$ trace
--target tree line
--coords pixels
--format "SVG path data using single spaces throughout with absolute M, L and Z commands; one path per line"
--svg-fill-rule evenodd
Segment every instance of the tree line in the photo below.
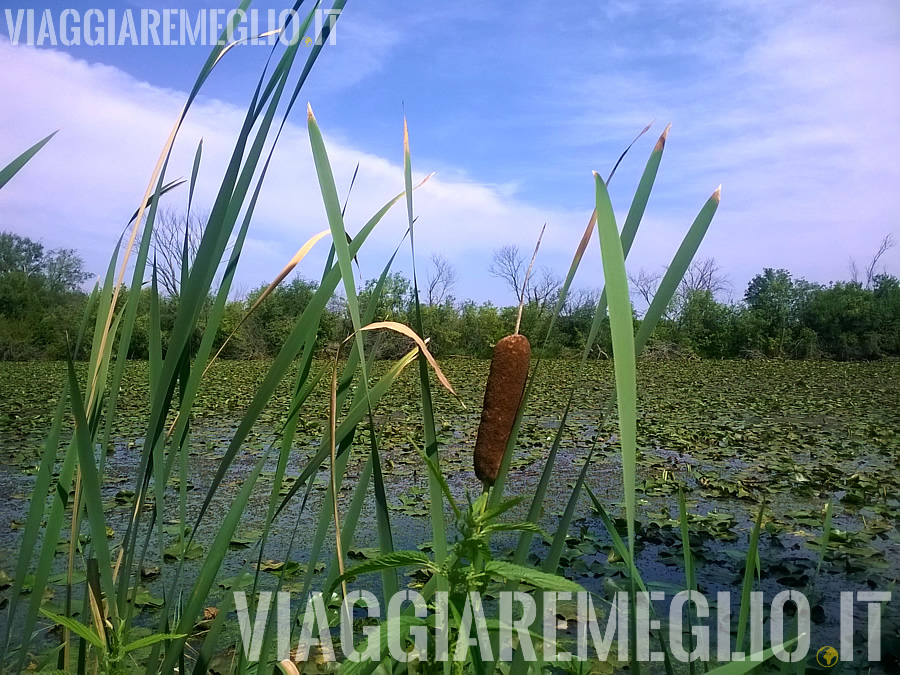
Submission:
M 900 356 L 900 279 L 878 268 L 879 259 L 894 243 L 889 236 L 863 272 L 853 263 L 849 280 L 820 285 L 795 277 L 787 270 L 766 268 L 752 279 L 738 301 L 720 299 L 730 288 L 726 277 L 713 259 L 698 260 L 690 268 L 646 349 L 648 357 L 867 359 Z M 0 234 L 0 360 L 63 359 L 77 335 L 88 299 L 81 287 L 88 278 L 82 259 L 71 248 L 46 251 L 40 243 L 5 231 Z M 419 291 L 424 330 L 434 354 L 489 357 L 495 343 L 514 329 L 518 307 L 458 300 L 452 293 L 459 275 L 447 259 L 439 255 L 432 256 Z M 216 349 L 224 345 L 221 357 L 241 360 L 274 357 L 318 287 L 316 282 L 297 276 L 282 283 L 250 316 L 246 314 L 266 289 L 265 283 L 241 298 L 229 300 L 216 339 Z M 551 269 L 538 268 L 525 286 L 526 260 L 515 245 L 495 250 L 489 272 L 524 302 L 521 330 L 536 348 L 541 348 L 559 298 L 562 281 Z M 581 356 L 586 344 L 600 296 L 599 289 L 576 289 L 567 295 L 543 353 L 550 357 Z M 155 244 L 160 295 L 160 322 L 164 347 L 178 308 L 181 255 L 191 256 L 195 247 L 162 228 Z M 398 273 L 388 275 L 374 312 L 375 319 L 412 323 L 414 297 L 412 281 Z M 331 352 L 353 329 L 342 297 L 333 297 L 321 319 L 317 348 Z M 143 287 L 129 355 L 136 359 L 148 358 L 151 289 Z M 381 332 L 368 338 L 380 357 L 394 358 L 411 348 L 406 339 Z M 649 302 L 662 275 L 641 269 L 630 277 L 636 302 Z M 606 320 L 602 322 L 590 356 L 603 359 L 612 353 Z M 363 283 L 359 296 L 362 309 L 373 301 L 375 279 Z

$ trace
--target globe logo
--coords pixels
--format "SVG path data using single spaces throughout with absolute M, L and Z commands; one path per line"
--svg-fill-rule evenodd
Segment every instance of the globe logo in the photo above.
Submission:
M 839 655 L 836 649 L 830 646 L 826 646 L 819 649 L 816 655 L 817 662 L 824 667 L 832 667 L 838 662 Z

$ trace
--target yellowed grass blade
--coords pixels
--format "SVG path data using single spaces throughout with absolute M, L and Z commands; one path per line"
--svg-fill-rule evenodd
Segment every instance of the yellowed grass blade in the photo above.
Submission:
M 114 288 L 102 335 L 98 353 L 102 354 L 110 337 L 110 331 L 118 301 L 118 297 L 123 284 L 128 265 L 142 222 L 143 216 L 148 206 L 161 170 L 170 151 L 187 112 L 186 104 L 179 115 L 168 136 L 152 173 L 133 224 L 131 233 L 124 250 L 124 254 Z M 86 406 L 87 410 L 91 410 L 98 394 L 98 380 L 102 360 L 98 359 L 95 368 L 88 381 L 87 402 Z
M 213 68 L 224 57 L 226 53 L 236 46 L 240 44 L 282 33 L 284 29 L 273 29 L 254 36 L 248 36 L 228 43 L 219 54 L 213 63 Z
M 96 632 L 103 642 L 107 644 L 106 628 L 107 630 L 106 620 L 102 606 L 98 603 L 98 599 L 95 594 L 92 588 L 88 585 L 89 606 Z
M 384 321 L 382 322 L 374 322 L 363 327 L 359 330 L 364 331 L 383 329 L 391 330 L 401 334 L 413 340 L 421 351 L 433 369 L 441 384 L 454 396 L 459 400 L 459 397 L 433 357 L 429 351 L 425 342 L 412 328 L 401 323 L 390 321 Z
M 580 263 L 581 260 L 592 237 L 593 231 L 596 224 L 597 213 L 595 208 L 593 211 L 588 224 L 583 234 L 583 236 L 577 248 L 575 258 L 576 262 Z
M 285 675 L 301 675 L 295 664 L 289 659 L 284 660 L 280 661 L 277 665 L 281 672 Z
M 544 223 L 537 241 L 528 269 L 527 269 L 520 296 L 520 300 L 514 334 L 518 336 L 523 311 L 527 288 L 527 287 L 536 257 L 546 228 L 546 223 Z
M 654 148 L 654 151 L 660 151 L 664 148 L 667 138 L 667 137 L 672 125 L 670 122 L 663 131 Z
M 107 314 L 98 352 L 102 354 L 110 338 L 110 331 L 118 299 L 124 280 L 128 265 L 142 222 L 143 216 L 150 203 L 157 181 L 185 118 L 191 103 L 190 99 L 182 108 L 164 144 L 152 173 L 139 208 L 135 216 L 132 230 L 125 247 L 122 261 L 113 291 L 110 307 Z M 99 392 L 98 381 L 101 360 L 98 359 L 94 372 L 90 374 L 86 393 L 87 409 L 91 411 Z M 221 59 L 236 44 L 232 42 L 218 56 L 210 67 L 210 71 L 216 66 Z M 271 31 L 262 35 L 268 35 Z
M 269 285 L 246 313 L 207 365 L 203 373 L 204 377 L 206 373 L 222 352 L 231 339 L 250 316 L 294 269 L 305 257 L 317 242 L 330 233 L 329 228 L 318 233 L 309 239 L 298 251 L 284 268 Z

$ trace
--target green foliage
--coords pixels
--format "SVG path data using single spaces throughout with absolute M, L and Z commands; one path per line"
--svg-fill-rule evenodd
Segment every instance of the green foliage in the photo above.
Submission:
M 691 354 L 714 359 L 754 356 L 850 360 L 900 356 L 900 279 L 884 274 L 874 278 L 870 288 L 855 282 L 837 282 L 823 287 L 792 277 L 787 270 L 766 269 L 749 282 L 742 305 L 721 303 L 707 288 L 685 289 L 658 324 L 651 338 L 651 355 Z M 42 244 L 6 231 L 0 234 L 0 360 L 61 359 L 66 355 L 65 336 L 74 334 L 88 298 L 80 287 L 89 276 L 84 270 L 82 260 L 73 249 L 45 250 Z M 263 284 L 241 299 L 226 301 L 213 343 L 217 350 L 236 329 L 221 356 L 225 358 L 271 358 L 276 354 L 316 292 L 318 283 L 298 275 L 278 286 L 242 324 L 242 320 L 267 287 Z M 421 306 L 422 327 L 434 354 L 489 357 L 497 341 L 514 329 L 516 308 L 447 299 L 440 304 Z M 568 356 L 580 353 L 588 342 L 599 292 L 583 288 L 567 296 L 548 341 L 542 339 L 552 318 L 544 303 L 527 302 L 523 311 L 522 331 L 544 356 Z M 387 275 L 372 318 L 410 323 L 414 306 L 413 283 L 399 272 Z M 352 321 L 343 298 L 334 295 L 321 317 L 314 348 L 332 348 L 352 330 Z M 128 353 L 131 358 L 149 358 L 151 288 L 144 287 L 134 296 L 139 304 Z M 367 335 L 366 342 L 378 358 L 399 358 L 409 347 L 409 341 L 396 334 Z M 164 354 L 181 305 L 178 296 L 159 297 L 159 329 Z M 200 314 L 189 341 L 191 355 L 197 351 L 216 295 L 200 304 Z M 608 358 L 612 352 L 608 320 L 604 318 L 591 353 Z M 358 294 L 360 307 L 365 310 L 372 299 L 377 280 L 370 279 Z M 120 295 L 118 308 L 122 308 L 125 295 Z
M 41 613 L 58 625 L 69 630 L 87 642 L 96 661 L 97 671 L 106 675 L 127 675 L 140 665 L 129 653 L 148 648 L 161 642 L 185 637 L 184 635 L 163 633 L 147 635 L 126 643 L 130 630 L 124 622 L 115 618 L 116 628 L 109 621 L 102 631 L 85 625 L 70 617 L 59 615 L 42 608 Z
M 270 295 L 249 317 L 236 336 L 236 341 L 231 347 L 231 355 L 254 358 L 268 357 L 276 353 L 295 324 L 297 319 L 308 306 L 319 284 L 296 275 L 289 283 L 282 283 Z M 237 321 L 255 303 L 265 290 L 267 285 L 261 285 L 247 296 L 244 302 L 230 304 Z M 223 321 L 223 331 L 228 328 Z
M 705 357 L 712 358 L 723 358 L 733 355 L 739 347 L 735 340 L 735 325 L 738 314 L 734 308 L 717 302 L 709 290 L 693 290 L 686 296 L 679 320 L 679 332 L 695 352 Z
M 812 294 L 804 308 L 802 324 L 815 335 L 817 349 L 838 359 L 872 359 L 885 354 L 900 355 L 900 281 L 895 277 L 883 275 L 876 278 L 874 288 L 868 290 L 857 283 L 835 283 Z
M 42 244 L 9 232 L 2 232 L 0 236 L 0 275 L 7 275 L 13 273 L 20 273 L 26 278 L 40 275 L 42 270 L 44 253 Z
M 657 342 L 677 347 L 707 358 L 773 357 L 778 358 L 826 358 L 838 360 L 874 359 L 900 356 L 900 282 L 895 276 L 879 275 L 869 289 L 856 282 L 836 282 L 824 287 L 794 278 L 785 270 L 766 269 L 749 283 L 742 305 L 721 304 L 708 290 L 694 290 L 685 295 L 677 314 L 663 322 L 653 336 Z
M 373 557 L 352 567 L 334 579 L 324 593 L 329 598 L 340 584 L 360 576 L 387 569 L 414 568 L 419 574 L 445 583 L 451 617 L 448 642 L 452 654 L 458 640 L 468 637 L 460 635 L 458 623 L 472 592 L 484 596 L 492 584 L 513 582 L 526 584 L 534 588 L 549 591 L 578 593 L 585 590 L 581 585 L 562 576 L 543 572 L 531 567 L 494 559 L 490 545 L 491 535 L 497 532 L 510 532 L 523 531 L 544 534 L 533 522 L 525 521 L 508 523 L 500 520 L 500 516 L 517 506 L 525 498 L 521 497 L 504 501 L 495 507 L 488 507 L 489 492 L 484 492 L 465 507 L 455 503 L 445 479 L 431 460 L 420 453 L 430 472 L 440 484 L 456 518 L 457 537 L 445 560 L 440 564 L 419 551 L 398 551 Z M 419 665 L 426 672 L 442 672 L 444 664 L 435 661 L 435 635 L 433 631 L 429 633 L 428 661 Z M 467 658 L 480 666 L 480 659 L 473 650 Z M 497 622 L 488 622 L 489 631 L 497 631 Z M 455 664 L 455 672 L 465 672 L 460 664 Z M 351 663 L 348 668 L 342 668 L 340 672 L 355 670 Z M 408 636 L 408 626 L 404 626 L 404 636 Z
M 730 304 L 719 301 L 708 289 L 690 289 L 680 296 L 676 311 L 660 320 L 650 339 L 650 357 L 670 357 L 691 354 L 711 359 L 760 357 L 853 360 L 900 356 L 900 279 L 890 275 L 876 276 L 870 289 L 852 281 L 820 286 L 796 279 L 784 270 L 767 270 L 750 281 L 744 304 Z M 73 335 L 88 297 L 77 288 L 84 279 L 79 257 L 70 250 L 44 252 L 40 244 L 4 232 L 0 239 L 0 259 L 5 272 L 0 273 L 0 360 L 61 359 L 65 357 L 65 334 Z M 272 359 L 315 293 L 318 283 L 298 275 L 276 288 L 256 310 L 240 323 L 267 286 L 263 284 L 242 298 L 227 301 L 213 343 L 216 350 L 236 331 L 219 358 L 234 359 Z M 517 308 L 449 299 L 440 304 L 421 306 L 423 332 L 434 355 L 489 358 L 497 341 L 513 330 Z M 583 288 L 566 299 L 549 340 L 543 340 L 551 314 L 536 303 L 525 304 L 521 330 L 545 357 L 568 357 L 581 353 L 587 344 L 599 293 Z M 388 276 L 374 312 L 375 319 L 410 323 L 413 311 L 411 282 L 398 272 Z M 353 328 L 344 300 L 334 295 L 322 314 L 314 345 L 317 351 L 332 350 Z M 138 293 L 138 311 L 128 354 L 131 358 L 148 359 L 150 347 L 150 287 Z M 378 358 L 398 358 L 410 348 L 409 340 L 397 334 L 367 335 L 366 342 Z M 164 354 L 179 308 L 178 296 L 159 297 L 160 329 Z M 593 357 L 609 358 L 612 352 L 608 318 L 603 318 L 591 350 Z M 190 342 L 191 354 L 197 351 L 214 297 L 210 296 L 202 308 Z M 359 294 L 361 309 L 368 305 L 377 280 L 367 280 Z
M 84 272 L 82 259 L 72 249 L 59 249 L 46 252 L 42 244 L 9 232 L 1 232 L 0 237 L 0 360 L 61 359 L 66 355 L 66 334 L 74 340 L 82 313 L 86 305 L 87 295 L 79 288 L 89 275 Z

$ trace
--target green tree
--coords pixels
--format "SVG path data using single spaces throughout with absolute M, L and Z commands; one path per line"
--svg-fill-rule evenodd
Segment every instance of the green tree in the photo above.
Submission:
M 80 289 L 81 285 L 92 276 L 84 270 L 84 262 L 74 249 L 59 248 L 49 252 L 45 257 L 43 263 L 43 270 L 46 281 L 50 289 L 55 292 L 74 292 Z
M 490 357 L 495 343 L 511 332 L 506 323 L 502 318 L 497 308 L 489 302 L 479 305 L 472 301 L 466 301 L 460 308 L 460 350 L 463 354 L 485 358 Z
M 456 309 L 449 299 L 440 304 L 434 304 L 421 306 L 424 337 L 430 339 L 429 350 L 436 356 L 441 356 L 463 353 L 460 342 L 461 338 L 460 330 L 462 322 Z
M 63 358 L 67 349 L 67 338 L 74 340 L 85 298 L 80 286 L 88 277 L 83 268 L 83 260 L 71 249 L 60 249 L 46 253 L 42 244 L 10 232 L 2 232 L 0 236 L 0 359 L 15 360 L 38 358 Z
M 680 318 L 680 331 L 689 347 L 698 355 L 709 358 L 725 358 L 735 356 L 739 350 L 736 345 L 734 328 L 735 320 L 735 312 L 733 308 L 716 301 L 711 290 L 694 290 L 684 296 Z
M 765 268 L 762 274 L 758 274 L 750 281 L 744 297 L 750 316 L 746 317 L 745 324 L 747 340 L 746 348 L 758 350 L 770 356 L 791 356 L 791 351 L 803 308 L 819 287 L 802 279 L 794 280 L 789 272 L 784 269 Z
M 397 321 L 405 324 L 413 297 L 411 281 L 398 272 L 390 274 L 386 277 L 374 316 L 374 321 Z M 370 279 L 365 284 L 362 290 L 358 294 L 361 311 L 367 311 L 369 303 L 373 295 L 378 279 Z
M 296 275 L 290 282 L 278 286 L 248 318 L 238 333 L 238 343 L 232 346 L 232 350 L 239 350 L 245 356 L 252 358 L 271 357 L 278 353 L 299 318 L 308 305 L 318 287 L 317 283 Z M 244 312 L 250 309 L 264 292 L 268 285 L 264 283 L 246 297 Z
M 876 358 L 882 355 L 883 328 L 889 328 L 890 322 L 880 311 L 875 291 L 866 289 L 858 282 L 836 282 L 814 294 L 804 311 L 803 322 L 816 336 L 818 348 L 827 355 L 840 359 Z
M 24 277 L 28 278 L 40 275 L 44 262 L 43 245 L 29 239 L 10 232 L 1 232 L 0 237 L 0 275 L 5 275 L 16 272 L 21 273 Z

